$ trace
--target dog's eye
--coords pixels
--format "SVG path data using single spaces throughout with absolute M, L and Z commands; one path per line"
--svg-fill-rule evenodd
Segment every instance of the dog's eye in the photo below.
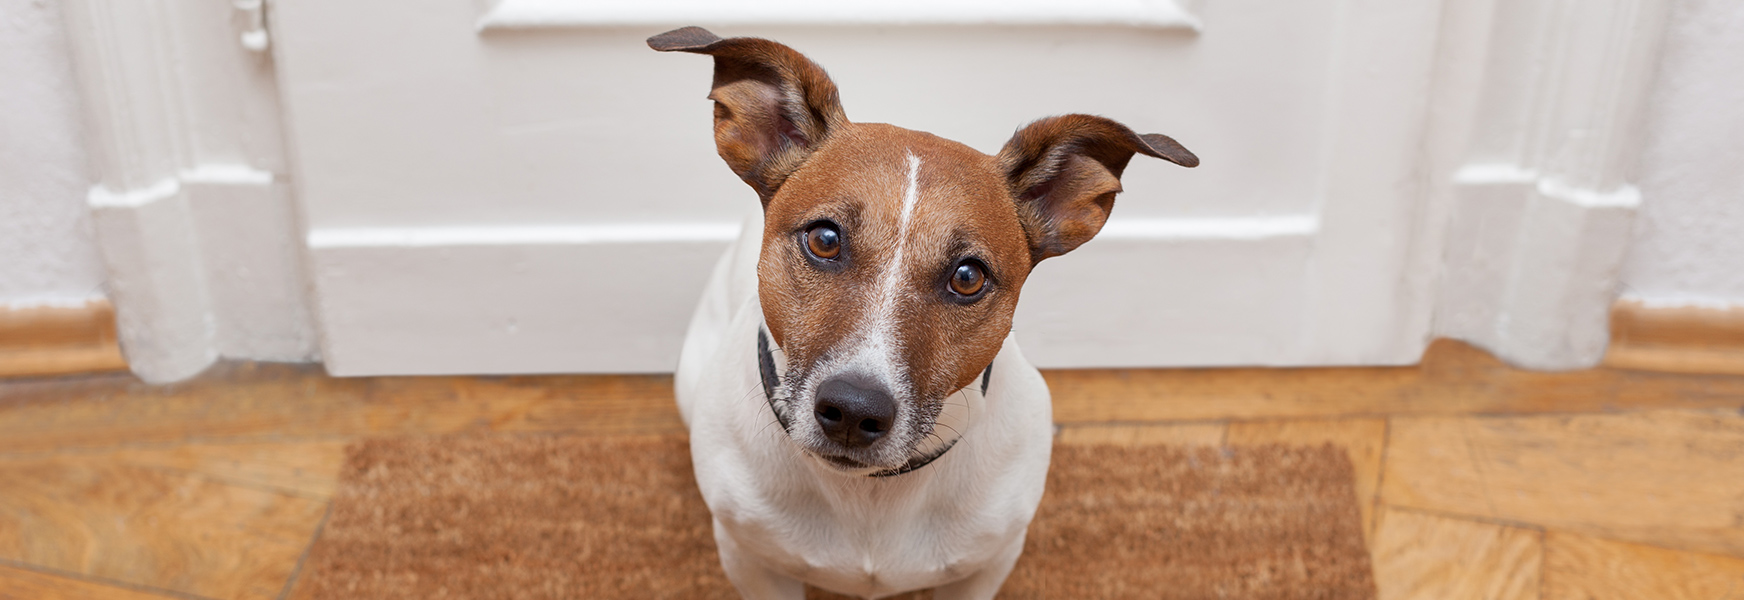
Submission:
M 971 297 L 980 293 L 984 289 L 986 279 L 984 271 L 976 261 L 965 261 L 959 263 L 955 268 L 950 279 L 949 285 L 952 291 L 960 296 Z
M 835 259 L 841 253 L 841 234 L 833 224 L 824 223 L 816 225 L 809 229 L 806 234 L 806 244 L 809 251 L 814 257 L 825 260 Z

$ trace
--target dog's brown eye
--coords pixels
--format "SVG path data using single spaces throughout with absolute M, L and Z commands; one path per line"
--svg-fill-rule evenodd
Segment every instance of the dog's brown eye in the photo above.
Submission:
M 962 296 L 974 296 L 982 291 L 985 285 L 985 274 L 979 265 L 973 262 L 964 262 L 958 264 L 953 273 L 949 284 L 952 291 Z
M 806 235 L 807 247 L 811 254 L 818 258 L 827 260 L 836 258 L 840 254 L 841 248 L 840 232 L 832 225 L 826 224 L 819 224 L 808 230 Z

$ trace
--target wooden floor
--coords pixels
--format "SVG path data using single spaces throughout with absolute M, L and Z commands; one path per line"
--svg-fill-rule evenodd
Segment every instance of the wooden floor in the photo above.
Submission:
M 1744 377 L 1601 370 L 1553 374 L 1514 371 L 1468 345 L 1437 341 L 1420 367 L 1049 372 L 1063 443 L 1335 444 L 1349 451 L 1382 598 L 1562 599 L 1653 598 L 1744 600 Z M 147 387 L 124 375 L 0 381 L 0 599 L 290 598 L 302 557 L 323 524 L 346 442 L 361 437 L 477 431 L 560 431 L 599 435 L 680 431 L 667 376 L 446 377 L 331 379 L 312 366 L 229 364 L 186 384 Z

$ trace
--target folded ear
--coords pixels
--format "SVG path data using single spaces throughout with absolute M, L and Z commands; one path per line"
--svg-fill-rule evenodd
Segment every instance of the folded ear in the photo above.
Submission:
M 1161 134 L 1140 135 L 1115 121 L 1091 115 L 1074 114 L 1040 119 L 1019 130 L 996 157 L 1015 199 L 1019 217 L 1028 237 L 1033 263 L 1068 252 L 1094 237 L 1105 223 L 1116 196 L 1122 190 L 1119 177 L 1135 152 L 1159 158 L 1187 167 L 1198 166 L 1198 158 L 1174 140 Z
M 648 38 L 649 47 L 661 52 L 680 51 L 714 56 L 713 88 L 708 98 L 715 101 L 715 137 L 718 153 L 740 177 L 756 190 L 766 205 L 785 180 L 812 152 L 848 122 L 839 100 L 837 88 L 824 70 L 800 53 L 777 42 L 755 38 L 720 38 L 701 27 L 685 27 Z

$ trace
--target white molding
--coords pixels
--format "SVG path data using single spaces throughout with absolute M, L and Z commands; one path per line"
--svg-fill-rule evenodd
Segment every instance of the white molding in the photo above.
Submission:
M 1611 191 L 1599 191 L 1578 188 L 1559 178 L 1553 177 L 1539 179 L 1536 192 L 1550 198 L 1555 198 L 1579 206 L 1589 208 L 1619 208 L 1628 209 L 1632 211 L 1640 206 L 1642 196 L 1636 186 L 1624 184 Z
M 1455 209 L 1450 221 L 1436 326 L 1437 334 L 1470 341 L 1515 364 L 1531 368 L 1558 370 L 1590 367 L 1602 359 L 1608 340 L 1608 310 L 1617 295 L 1617 281 L 1640 196 L 1632 185 L 1608 192 L 1577 189 L 1548 176 L 1526 181 L 1463 181 L 1452 188 Z
M 984 25 L 1012 26 L 1035 25 L 1101 26 L 1199 31 L 1200 20 L 1174 0 L 834 0 L 825 2 L 806 0 L 500 0 L 477 22 L 479 31 L 524 29 L 703 24 L 718 25 Z
M 1453 183 L 1459 185 L 1484 185 L 1526 183 L 1538 180 L 1540 176 L 1536 171 L 1524 168 L 1512 163 L 1475 163 L 1462 166 L 1454 174 L 1452 178 Z
M 264 360 L 308 360 L 314 358 L 314 331 L 296 278 L 283 276 L 298 271 L 287 187 L 268 172 L 237 165 L 209 164 L 195 166 L 141 188 L 118 191 L 94 184 L 87 195 L 109 275 L 108 290 L 118 304 L 119 334 L 131 368 L 147 381 L 172 381 L 195 375 L 220 356 Z
M 1474 186 L 1530 184 L 1543 196 L 1558 199 L 1579 206 L 1591 208 L 1638 208 L 1641 201 L 1640 190 L 1634 186 L 1625 184 L 1608 191 L 1603 191 L 1579 188 L 1560 177 L 1544 175 L 1536 171 L 1513 164 L 1480 164 L 1464 165 L 1453 177 L 1453 183 L 1458 186 Z
M 270 185 L 274 179 L 272 173 L 243 165 L 215 164 L 203 164 L 191 169 L 180 170 L 175 176 L 165 178 L 143 187 L 117 191 L 101 184 L 93 185 L 87 193 L 87 204 L 93 208 L 107 208 L 138 207 L 173 197 L 180 193 L 184 183 L 216 184 L 221 185 Z
M 197 183 L 240 185 L 267 185 L 275 182 L 275 175 L 271 172 L 246 165 L 236 164 L 203 163 L 180 171 L 179 176 L 184 182 Z
M 69 0 L 64 15 L 74 66 L 81 88 L 96 181 L 86 195 L 108 275 L 106 290 L 116 309 L 120 340 L 131 369 L 146 382 L 168 382 L 195 375 L 222 355 L 248 359 L 308 360 L 315 346 L 298 265 L 288 187 L 270 169 L 283 161 L 271 72 L 260 56 L 238 47 L 230 12 L 190 0 Z
M 107 291 L 116 308 L 118 335 L 131 369 L 144 380 L 156 382 L 171 381 L 197 374 L 217 358 L 213 327 L 193 222 L 177 169 L 187 160 L 187 103 L 174 55 L 173 12 L 167 0 L 117 2 L 79 0 L 67 3 L 65 17 L 75 68 L 80 80 L 97 181 L 88 194 L 97 241 L 108 272 Z
M 181 192 L 181 180 L 176 177 L 168 177 L 145 187 L 120 191 L 112 190 L 100 184 L 92 186 L 87 194 L 87 203 L 92 208 L 116 208 L 139 207 L 173 197 Z
M 1435 166 L 1453 171 L 1434 191 L 1449 204 L 1435 332 L 1475 343 L 1518 365 L 1547 369 L 1587 368 L 1601 361 L 1608 341 L 1608 311 L 1617 294 L 1619 271 L 1642 194 L 1630 181 L 1642 136 L 1642 108 L 1649 91 L 1669 0 L 1484 0 L 1488 29 L 1485 47 L 1461 63 L 1485 65 L 1481 74 L 1459 73 L 1466 86 L 1448 85 L 1452 99 L 1440 109 L 1460 116 L 1438 120 L 1441 161 Z
M 136 202 L 101 203 L 100 187 L 93 189 L 92 216 L 101 254 L 110 274 L 106 288 L 116 307 L 117 328 L 122 348 L 132 371 L 147 382 L 170 382 L 198 374 L 218 358 L 215 330 L 196 229 L 185 189 L 172 177 L 172 185 L 156 184 L 147 189 L 155 191 L 169 190 L 167 194 L 151 194 L 135 191 L 116 195 Z

